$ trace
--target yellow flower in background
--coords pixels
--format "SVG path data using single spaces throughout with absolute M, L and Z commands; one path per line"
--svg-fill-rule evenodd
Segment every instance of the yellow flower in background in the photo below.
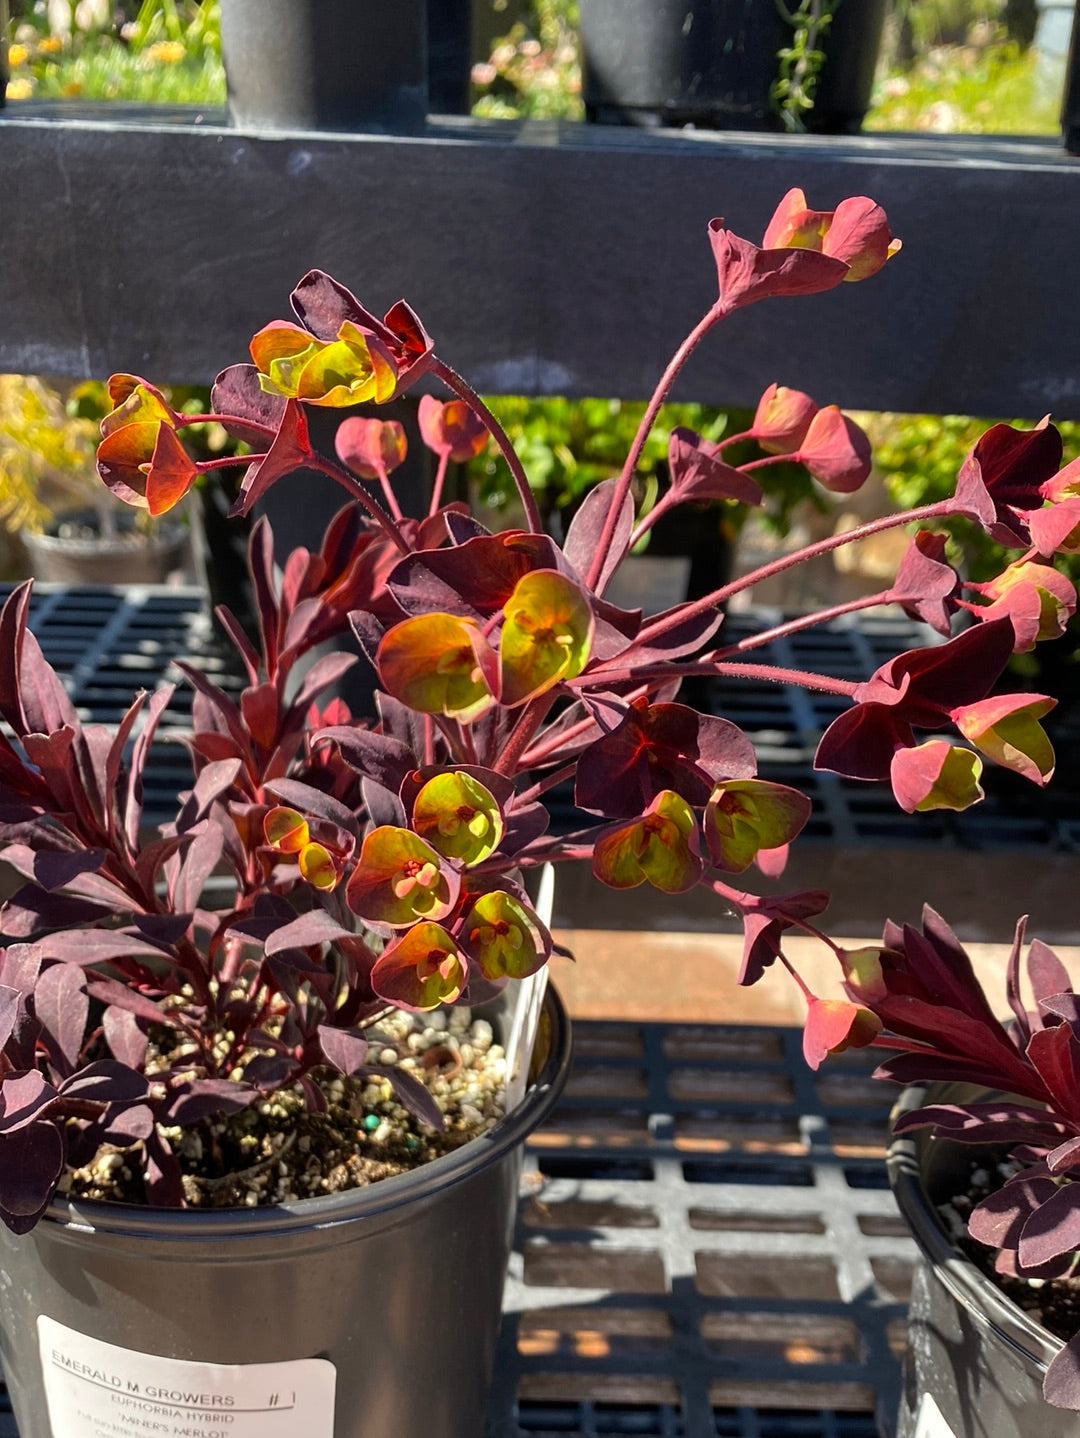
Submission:
M 42 38 L 37 44 L 37 49 L 40 54 L 56 54 L 62 51 L 63 47 L 63 41 L 61 37 L 53 35 L 49 35 Z
M 30 99 L 35 91 L 32 80 L 25 78 L 10 80 L 6 88 L 6 98 L 13 101 Z
M 23 44 L 12 44 L 9 48 L 8 53 L 9 63 L 12 68 L 16 68 L 26 63 L 29 57 L 29 48 Z
M 185 46 L 180 41 L 159 41 L 149 46 L 144 53 L 144 58 L 151 64 L 174 64 L 183 60 L 187 53 Z

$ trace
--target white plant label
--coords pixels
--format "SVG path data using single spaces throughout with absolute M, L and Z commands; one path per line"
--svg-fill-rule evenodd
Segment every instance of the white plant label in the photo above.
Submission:
M 956 1438 L 955 1433 L 945 1420 L 932 1394 L 924 1393 L 921 1398 L 918 1410 L 914 1438 Z
M 336 1369 L 329 1360 L 314 1358 L 263 1364 L 228 1365 L 172 1359 L 125 1349 L 79 1333 L 43 1315 L 36 1320 L 49 1419 L 54 1438 L 299 1438 L 333 1438 Z

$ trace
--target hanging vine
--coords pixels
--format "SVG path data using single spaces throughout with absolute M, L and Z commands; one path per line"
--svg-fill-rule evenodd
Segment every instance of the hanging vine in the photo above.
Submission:
M 777 52 L 777 77 L 771 88 L 770 98 L 786 130 L 793 133 L 806 131 L 805 116 L 813 107 L 818 79 L 826 58 L 820 42 L 825 38 L 842 0 L 799 0 L 797 5 L 790 7 L 781 0 L 775 0 L 777 10 L 793 32 L 790 44 Z

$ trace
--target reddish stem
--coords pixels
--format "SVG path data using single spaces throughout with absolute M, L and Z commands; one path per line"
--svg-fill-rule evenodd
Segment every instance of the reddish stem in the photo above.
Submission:
M 305 466 L 327 475 L 341 485 L 379 525 L 403 555 L 409 555 L 412 551 L 407 541 L 388 515 L 366 491 L 361 483 L 346 470 L 330 461 L 316 451 L 310 450 L 304 460 Z
M 834 534 L 790 554 L 781 556 L 746 575 L 737 578 L 688 605 L 669 611 L 644 627 L 637 636 L 638 642 L 653 639 L 712 609 L 716 609 L 736 594 L 817 556 L 884 531 L 904 525 L 948 517 L 952 512 L 952 500 L 948 499 L 913 510 L 884 516 L 839 534 Z
M 887 603 L 889 591 L 882 591 L 877 594 L 858 598 L 817 612 L 799 616 L 749 636 L 729 646 L 718 648 L 710 653 L 709 658 L 715 662 L 789 636 L 815 626 L 863 609 Z
M 505 431 L 483 401 L 461 376 L 444 362 L 433 356 L 430 369 L 473 410 L 495 440 L 512 474 L 530 531 L 538 534 L 544 532 L 542 520 L 523 465 Z
M 433 486 L 431 499 L 428 512 L 429 517 L 437 513 L 440 506 L 443 487 L 448 468 L 450 454 L 449 450 L 443 450 L 439 457 L 439 463 Z
M 725 311 L 719 299 L 682 342 L 665 369 L 642 418 L 622 470 L 586 580 L 588 589 L 595 591 L 603 572 L 613 543 L 619 517 L 645 443 L 672 385 L 694 350 L 711 328 L 725 316 Z

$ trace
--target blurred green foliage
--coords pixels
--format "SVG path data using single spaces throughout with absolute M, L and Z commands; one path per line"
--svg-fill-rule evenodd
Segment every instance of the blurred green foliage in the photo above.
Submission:
M 13 19 L 7 100 L 42 99 L 103 99 L 147 103 L 224 104 L 225 80 L 220 51 L 220 19 L 217 0 L 142 0 L 134 17 L 118 26 L 96 23 L 94 12 L 73 6 L 70 25 L 57 32 L 50 30 L 50 14 L 44 0 L 38 0 Z

